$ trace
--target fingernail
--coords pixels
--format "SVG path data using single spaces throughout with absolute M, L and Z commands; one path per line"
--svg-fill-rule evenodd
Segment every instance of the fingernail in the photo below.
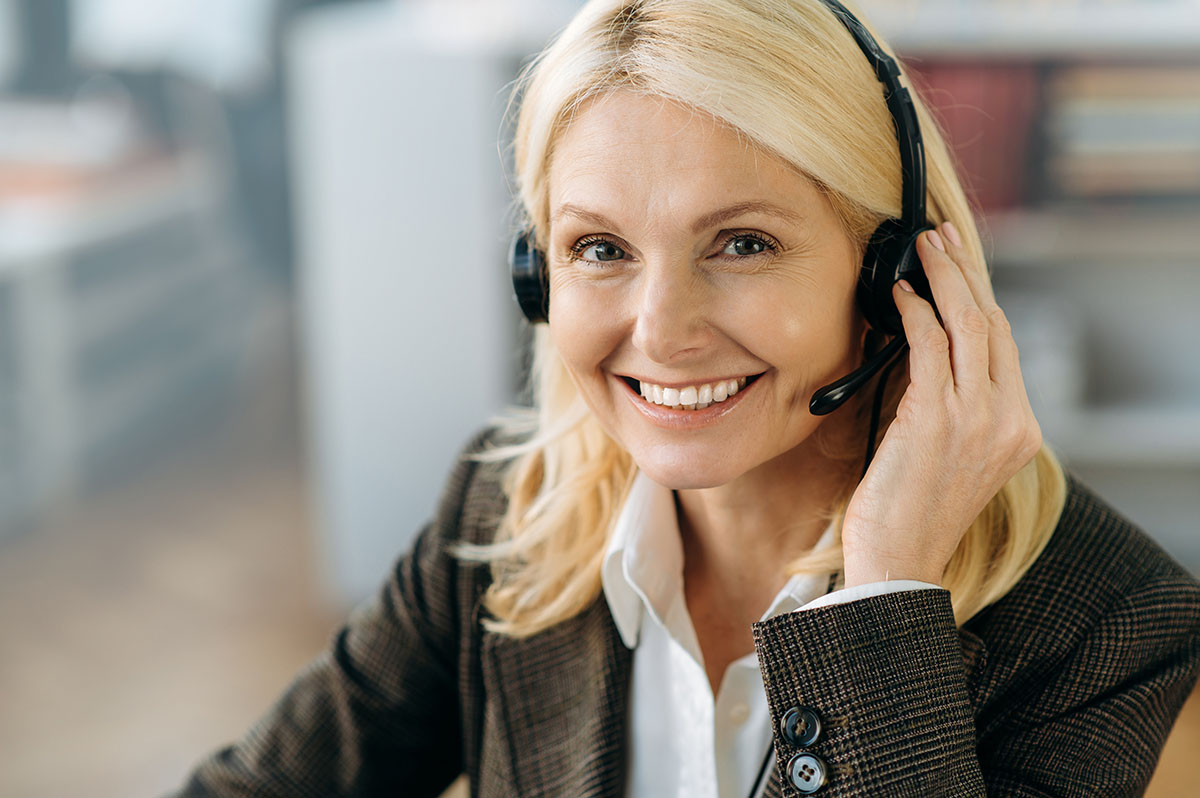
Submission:
M 933 230 L 927 231 L 927 238 L 932 245 L 939 250 L 945 252 L 945 246 L 937 232 Z
M 962 241 L 961 236 L 952 222 L 947 221 L 944 225 L 944 230 L 946 237 L 955 247 L 962 247 Z
M 902 279 L 897 282 L 901 289 L 909 293 L 916 293 L 912 287 L 906 279 Z

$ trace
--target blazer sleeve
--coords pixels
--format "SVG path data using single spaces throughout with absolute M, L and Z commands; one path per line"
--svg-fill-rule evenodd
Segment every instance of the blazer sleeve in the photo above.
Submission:
M 973 700 L 981 674 L 968 672 L 948 592 L 942 589 L 899 592 L 833 606 L 780 615 L 754 625 L 755 640 L 775 728 L 775 746 L 784 797 L 802 795 L 793 783 L 788 765 L 805 753 L 816 755 L 825 768 L 827 781 L 817 794 L 825 796 L 1080 796 L 1141 796 L 1169 731 L 1196 680 L 1200 662 L 1200 592 L 1194 582 L 1177 579 L 1145 584 L 1107 610 L 1067 653 L 1034 677 L 1008 674 L 1006 688 L 993 690 L 994 700 L 980 707 Z M 821 722 L 821 734 L 805 748 L 780 725 L 792 707 L 814 710 Z
M 446 544 L 458 539 L 458 527 L 466 492 L 478 464 L 464 456 L 460 457 L 445 488 L 434 521 L 420 532 L 411 550 L 400 558 L 375 598 L 356 609 L 333 637 L 329 648 L 306 666 L 262 719 L 239 742 L 215 752 L 197 766 L 178 796 L 247 796 L 284 798 L 383 795 L 438 796 L 462 770 L 459 701 L 456 669 L 458 625 L 454 599 L 457 570 Z M 486 432 L 469 445 L 467 452 L 479 450 Z

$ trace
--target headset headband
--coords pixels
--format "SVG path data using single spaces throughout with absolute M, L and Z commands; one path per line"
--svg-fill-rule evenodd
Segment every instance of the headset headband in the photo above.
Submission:
M 886 101 L 896 129 L 903 177 L 901 222 L 905 229 L 915 230 L 925 225 L 925 168 L 923 143 L 919 125 L 909 92 L 900 82 L 900 70 L 894 59 L 882 49 L 860 21 L 837 0 L 822 0 L 852 35 L 860 49 L 872 65 L 877 79 L 884 85 Z

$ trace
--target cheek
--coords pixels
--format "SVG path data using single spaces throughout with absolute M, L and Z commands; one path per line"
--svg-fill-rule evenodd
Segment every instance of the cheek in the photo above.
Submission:
M 555 287 L 552 292 L 549 319 L 550 336 L 560 356 L 569 370 L 576 377 L 585 376 L 596 368 L 613 349 L 615 330 L 611 314 L 602 302 L 597 302 L 594 293 L 568 285 Z
M 853 297 L 830 291 L 807 291 L 788 294 L 777 292 L 761 307 L 772 307 L 776 311 L 743 317 L 748 339 L 759 341 L 768 348 L 760 354 L 770 362 L 799 370 L 799 377 L 823 377 L 829 371 L 853 356 L 858 350 L 861 339 L 862 321 L 853 304 Z

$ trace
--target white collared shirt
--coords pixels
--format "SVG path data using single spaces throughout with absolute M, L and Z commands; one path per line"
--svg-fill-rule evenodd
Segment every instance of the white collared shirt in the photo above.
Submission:
M 752 652 L 729 664 L 714 698 L 684 597 L 683 584 L 683 553 L 673 493 L 639 472 L 623 506 L 604 556 L 601 585 L 623 643 L 634 650 L 626 797 L 631 798 L 743 798 L 751 794 L 772 738 L 770 716 L 756 654 Z M 918 581 L 898 580 L 848 588 L 824 595 L 830 575 L 795 575 L 784 585 L 762 617 L 850 601 L 893 591 L 941 587 Z M 831 544 L 834 531 L 831 523 L 815 546 L 819 549 Z

